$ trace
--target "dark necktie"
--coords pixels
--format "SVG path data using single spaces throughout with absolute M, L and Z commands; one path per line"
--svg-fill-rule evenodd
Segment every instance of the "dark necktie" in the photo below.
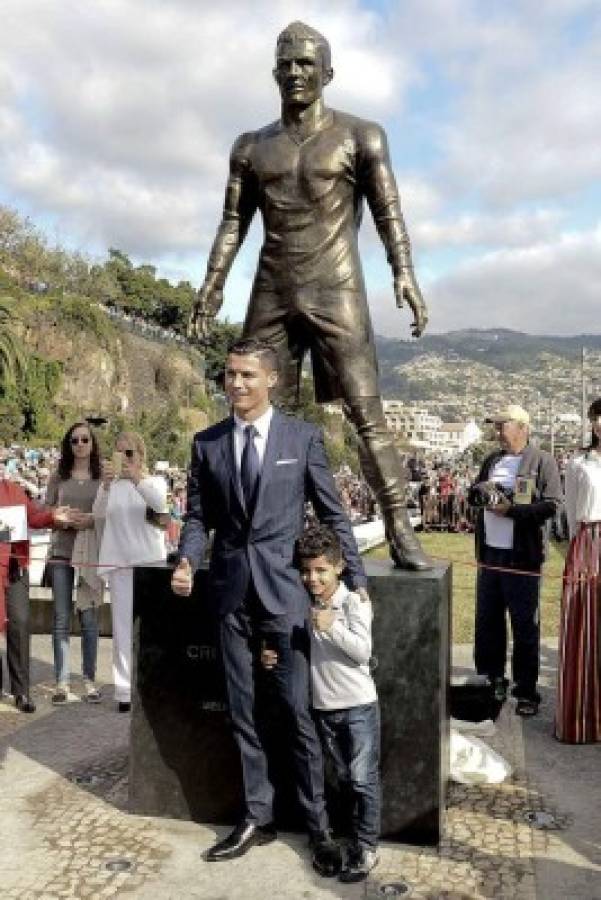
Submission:
M 242 489 L 248 516 L 252 515 L 256 493 L 260 472 L 260 465 L 257 450 L 254 441 L 254 437 L 259 433 L 253 425 L 249 425 L 244 427 L 244 443 L 241 460 L 241 467 L 240 472 Z

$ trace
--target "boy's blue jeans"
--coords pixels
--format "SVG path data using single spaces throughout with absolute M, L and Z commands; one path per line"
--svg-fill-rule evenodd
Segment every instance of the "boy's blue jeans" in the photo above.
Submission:
M 381 806 L 379 768 L 380 746 L 380 713 L 378 701 L 372 703 L 334 711 L 314 710 L 324 749 L 333 760 L 342 791 L 349 793 L 353 803 L 353 835 L 359 847 L 373 849 L 377 846 L 380 830 L 380 818 Z

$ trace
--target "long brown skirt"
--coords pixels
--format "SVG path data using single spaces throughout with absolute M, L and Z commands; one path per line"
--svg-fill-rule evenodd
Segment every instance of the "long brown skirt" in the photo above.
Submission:
M 566 559 L 561 609 L 558 657 L 558 679 L 555 736 L 562 742 L 578 744 L 601 741 L 600 602 L 601 522 L 583 523 L 571 542 Z

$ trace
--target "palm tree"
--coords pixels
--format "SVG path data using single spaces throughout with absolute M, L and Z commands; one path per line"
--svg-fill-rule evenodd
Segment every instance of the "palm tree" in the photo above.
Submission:
M 25 362 L 23 350 L 15 329 L 16 317 L 8 299 L 0 296 L 0 388 L 15 382 L 17 375 L 23 371 Z

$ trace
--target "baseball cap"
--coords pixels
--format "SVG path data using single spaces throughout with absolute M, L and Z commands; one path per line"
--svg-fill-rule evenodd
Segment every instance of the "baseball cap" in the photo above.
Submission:
M 514 421 L 518 423 L 528 425 L 530 422 L 530 417 L 527 411 L 517 404 L 509 404 L 492 415 L 486 418 L 484 422 L 491 423 L 503 423 L 509 421 Z

